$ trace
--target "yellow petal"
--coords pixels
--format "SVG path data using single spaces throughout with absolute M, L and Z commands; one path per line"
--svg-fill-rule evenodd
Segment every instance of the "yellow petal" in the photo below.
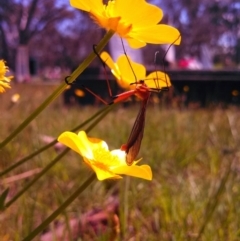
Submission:
M 111 170 L 114 172 L 114 173 L 122 175 L 127 175 L 136 177 L 148 180 L 152 180 L 152 172 L 150 166 L 146 165 L 136 166 L 138 165 L 134 165 L 130 166 L 123 166 L 117 167 Z
M 89 138 L 84 131 L 80 131 L 78 134 L 78 137 L 81 141 L 83 145 L 81 146 L 80 147 L 80 148 L 82 155 L 90 159 L 92 159 L 92 158 L 94 154 L 93 154 L 95 150 L 108 151 L 108 147 L 107 143 L 102 140 L 101 140 L 97 138 Z M 91 150 L 91 155 L 89 151 L 89 150 Z
M 159 8 L 153 5 L 148 3 L 144 0 L 130 0 L 126 1 L 120 0 L 116 0 L 115 4 L 116 12 L 126 21 L 133 24 L 134 27 L 140 26 L 144 27 L 145 26 L 154 25 L 158 23 L 159 23 L 163 16 L 162 10 Z M 133 12 L 132 7 L 136 8 Z
M 119 175 L 117 175 L 115 174 L 104 170 L 96 167 L 95 166 L 91 166 L 95 173 L 96 173 L 98 180 L 102 181 L 103 180 L 111 178 L 114 179 L 120 179 L 123 178 Z
M 174 43 L 176 45 L 180 44 L 181 40 L 180 34 L 178 30 L 172 26 L 161 24 L 158 25 L 141 28 L 135 28 L 129 33 L 129 37 L 148 43 L 157 44 L 172 44 Z
M 114 69 L 115 67 L 115 66 L 114 62 L 111 57 L 108 53 L 104 51 L 104 52 L 101 53 L 100 56 L 103 61 L 107 64 L 110 69 Z
M 137 39 L 131 38 L 127 36 L 126 39 L 130 47 L 134 49 L 142 48 L 142 47 L 146 46 L 146 43 Z
M 14 77 L 12 76 L 5 76 L 6 74 L 9 70 L 7 66 L 5 64 L 4 60 L 0 60 L 0 93 L 6 92 L 5 91 L 6 88 L 11 88 L 10 84 L 11 80 Z
M 91 138 L 87 137 L 89 142 L 88 143 L 89 147 L 92 149 L 105 149 L 103 150 L 107 151 L 109 150 L 108 147 L 107 143 L 105 141 L 95 138 Z
M 100 162 L 96 162 L 98 163 L 96 164 L 95 160 L 90 160 L 86 158 L 83 158 L 84 162 L 96 173 L 98 180 L 102 181 L 103 180 L 111 178 L 116 179 L 121 179 L 122 177 L 114 173 L 108 169 L 108 166 L 100 165 L 99 166 Z
M 121 179 L 123 178 L 119 175 L 113 175 L 109 173 L 105 172 L 103 172 L 103 171 L 99 169 L 99 171 L 95 170 L 96 175 L 99 181 L 101 181 L 107 179 Z
M 3 89 L 4 90 L 3 93 L 5 90 L 5 88 L 11 88 L 10 83 L 9 85 L 10 79 L 8 82 L 7 77 L 3 77 L 4 79 L 5 80 L 0 80 L 0 85 Z
M 161 20 L 163 16 L 162 10 L 156 6 L 148 3 L 144 0 L 112 0 L 106 1 L 106 5 L 103 4 L 102 0 L 69 0 L 72 6 L 88 12 L 98 25 L 108 30 L 112 30 L 122 37 L 127 39 L 129 45 L 133 48 L 139 48 L 144 47 L 146 43 L 159 44 L 170 44 L 176 41 L 174 44 L 180 44 L 180 39 L 176 40 L 180 35 L 178 31 L 174 28 L 170 26 L 166 25 L 157 25 Z
M 92 159 L 93 158 L 93 154 L 90 145 L 89 147 L 89 142 L 87 138 L 86 134 L 84 131 L 80 131 L 78 135 L 74 133 L 70 132 L 65 132 L 61 134 L 58 138 L 58 141 L 63 144 L 75 151 L 81 155 L 87 157 L 88 159 Z
M 5 90 L 0 84 L 0 93 L 6 92 L 5 91 Z
M 74 7 L 82 10 L 85 11 L 89 12 L 92 9 L 94 9 L 94 11 L 101 11 L 103 9 L 103 5 L 102 0 L 89 0 L 85 1 L 79 0 L 70 0 L 70 5 Z
M 160 89 L 164 87 L 170 87 L 171 85 L 170 79 L 168 75 L 166 73 L 159 71 L 158 71 L 150 73 L 146 78 L 146 82 L 145 80 L 146 85 L 150 88 L 155 88 Z
M 101 58 L 107 65 L 109 67 L 116 78 L 119 78 L 120 73 L 118 67 L 117 69 L 116 65 L 109 54 L 106 52 L 102 52 L 100 56 Z
M 110 29 L 116 32 L 117 32 L 120 19 L 122 18 L 120 17 L 108 17 L 104 16 L 101 12 L 92 11 L 91 9 L 90 14 L 91 18 L 99 25 L 104 28 L 108 30 Z M 124 35 L 125 31 L 122 30 Z M 118 34 L 120 34 L 119 32 Z
M 127 57 L 126 55 L 122 55 L 118 58 L 117 63 L 118 67 L 121 74 L 122 79 L 120 80 L 123 81 L 126 85 L 130 85 L 130 84 L 145 78 L 146 74 L 146 70 L 144 66 L 135 62 L 133 62 L 129 56 Z

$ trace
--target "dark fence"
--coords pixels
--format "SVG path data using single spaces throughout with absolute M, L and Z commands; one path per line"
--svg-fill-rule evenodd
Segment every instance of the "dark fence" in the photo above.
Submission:
M 168 94 L 168 101 L 179 99 L 182 104 L 187 105 L 191 103 L 198 103 L 199 106 L 206 106 L 213 103 L 216 104 L 220 103 L 240 105 L 240 71 L 224 70 L 226 71 L 204 71 L 174 70 L 166 72 L 169 74 L 173 87 Z M 83 85 L 108 102 L 111 101 L 108 90 L 105 75 L 99 73 L 99 69 L 88 69 L 77 79 L 75 84 L 71 86 L 71 88 L 64 93 L 64 104 L 72 104 L 73 102 L 77 102 L 81 104 L 98 104 L 102 102 L 92 94 L 85 90 L 82 86 Z M 107 76 L 111 76 L 109 80 L 111 85 L 111 89 L 114 95 L 123 92 L 117 85 L 110 73 Z
M 228 70 L 208 71 L 168 71 L 173 84 L 174 88 L 177 93 L 185 95 L 187 103 L 194 102 L 200 102 L 201 106 L 205 106 L 212 103 L 240 104 L 240 71 L 232 71 Z

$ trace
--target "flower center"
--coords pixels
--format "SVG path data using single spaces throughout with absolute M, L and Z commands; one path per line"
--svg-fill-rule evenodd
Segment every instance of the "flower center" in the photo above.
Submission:
M 132 24 L 129 23 L 125 21 L 117 11 L 116 8 L 115 4 L 115 0 L 109 0 L 107 4 L 105 5 L 103 5 L 103 10 L 101 14 L 99 15 L 95 15 L 94 12 L 91 13 L 93 18 L 97 21 L 99 25 L 107 29 L 108 30 L 110 29 L 117 33 L 122 37 L 126 37 L 126 35 L 130 32 L 132 28 Z
M 112 172 L 111 169 L 114 167 L 121 165 L 121 163 L 119 159 L 116 155 L 112 155 L 108 150 L 102 149 L 97 149 L 93 151 L 94 155 L 94 160 L 91 160 L 92 165 L 93 165 L 105 171 Z
M 105 151 L 101 149 L 96 149 L 98 150 L 94 150 L 94 157 L 93 164 L 97 167 L 101 169 L 107 171 L 105 170 L 109 171 L 111 164 L 111 160 L 112 158 L 109 152 L 107 151 Z

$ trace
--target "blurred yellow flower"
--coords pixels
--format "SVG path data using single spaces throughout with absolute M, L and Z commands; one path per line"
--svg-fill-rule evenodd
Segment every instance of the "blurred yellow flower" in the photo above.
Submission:
M 17 93 L 13 95 L 12 94 L 11 101 L 13 103 L 17 103 L 19 100 L 20 99 L 20 95 Z
M 103 180 L 111 178 L 116 179 L 123 178 L 119 175 L 127 175 L 145 179 L 148 180 L 152 180 L 152 172 L 150 166 L 146 165 L 135 165 L 139 162 L 135 160 L 132 166 L 128 166 L 126 163 L 126 154 L 124 151 L 118 150 L 109 151 L 107 143 L 102 140 L 95 138 L 89 138 L 84 131 L 81 131 L 77 134 L 70 132 L 64 132 L 59 136 L 58 141 L 63 144 L 75 151 L 82 156 L 85 163 L 96 173 L 98 180 Z
M 6 66 L 4 61 L 2 60 L 0 60 L 0 93 L 1 93 L 5 92 L 5 88 L 11 88 L 9 82 L 10 84 L 10 82 L 13 77 L 11 76 L 7 77 L 5 76 L 7 71 L 8 71 L 8 67 Z
M 145 84 L 150 88 L 156 89 L 160 89 L 166 87 L 170 87 L 171 83 L 169 77 L 166 73 L 159 71 L 155 71 L 146 76 L 146 68 L 141 64 L 135 62 L 131 60 L 132 59 L 128 56 L 124 55 L 119 56 L 116 63 L 112 60 L 111 56 L 106 52 L 102 52 L 100 56 L 103 61 L 108 65 L 111 70 L 112 74 L 115 76 L 120 87 L 127 90 L 136 88 L 136 85 L 130 85 L 133 83 L 137 81 L 144 80 Z
M 170 44 L 174 42 L 174 44 L 180 44 L 180 35 L 179 31 L 175 28 L 168 25 L 162 24 L 157 24 L 163 19 L 163 13 L 161 9 L 151 4 L 145 2 L 145 0 L 108 0 L 106 4 L 103 4 L 103 0 L 70 0 L 70 4 L 74 7 L 80 9 L 84 11 L 89 12 L 91 18 L 99 25 L 104 28 L 108 30 L 112 30 L 122 37 L 126 39 L 132 48 L 139 48 L 144 46 L 148 43 L 157 44 Z
M 78 89 L 77 88 L 74 92 L 76 96 L 80 97 L 84 97 L 85 96 L 85 92 L 82 90 Z

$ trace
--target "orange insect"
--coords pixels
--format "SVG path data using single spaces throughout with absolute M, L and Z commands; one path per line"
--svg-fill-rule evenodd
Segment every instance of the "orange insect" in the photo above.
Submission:
M 141 106 L 129 137 L 127 143 L 121 146 L 121 150 L 125 151 L 127 155 L 126 158 L 127 165 L 131 165 L 137 156 L 139 152 L 144 132 L 146 110 L 147 104 L 149 99 L 152 92 L 159 92 L 163 90 L 168 90 L 171 85 L 168 75 L 160 71 L 153 72 L 146 76 L 146 70 L 144 66 L 138 63 L 132 61 L 130 57 L 126 55 L 121 55 L 115 64 L 107 52 L 103 52 L 100 56 L 106 65 L 107 64 L 116 78 L 119 85 L 124 88 L 129 90 L 115 96 L 112 96 L 113 100 L 110 104 L 120 102 L 125 100 L 134 95 L 138 97 L 142 101 Z
M 128 90 L 120 94 L 113 96 L 111 90 L 109 82 L 107 78 L 107 83 L 110 97 L 114 100 L 112 102 L 108 103 L 92 91 L 84 86 L 83 87 L 101 101 L 106 104 L 111 104 L 121 102 L 126 100 L 130 97 L 134 95 L 138 97 L 142 101 L 141 106 L 127 142 L 121 146 L 121 150 L 126 151 L 126 163 L 131 166 L 138 154 L 141 146 L 141 142 L 143 137 L 144 131 L 146 111 L 147 104 L 149 99 L 152 92 L 159 92 L 164 90 L 168 90 L 171 85 L 170 79 L 166 73 L 159 71 L 155 71 L 146 76 L 146 70 L 144 66 L 131 60 L 131 58 L 124 52 L 125 54 L 119 57 L 115 64 L 112 59 L 108 53 L 104 52 L 99 56 L 94 46 L 93 48 L 95 53 L 101 60 L 105 68 L 106 63 L 115 77 L 118 83 L 121 87 Z M 64 80 L 67 82 L 67 79 Z

